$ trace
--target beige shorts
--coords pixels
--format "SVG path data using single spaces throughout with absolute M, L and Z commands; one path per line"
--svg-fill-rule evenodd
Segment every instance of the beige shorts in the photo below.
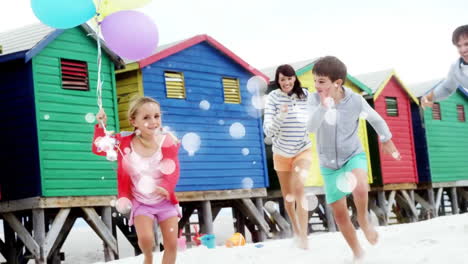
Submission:
M 301 160 L 308 161 L 305 163 L 310 164 L 312 154 L 310 149 L 308 149 L 296 155 L 297 156 L 289 157 L 285 157 L 274 153 L 273 156 L 274 169 L 277 171 L 285 172 L 293 170 L 293 166 Z M 299 164 L 297 164 L 297 166 L 302 166 Z

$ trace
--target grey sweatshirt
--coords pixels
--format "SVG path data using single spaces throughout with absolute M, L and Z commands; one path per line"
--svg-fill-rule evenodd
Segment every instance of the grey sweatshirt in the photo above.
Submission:
M 452 95 L 457 89 L 459 85 L 467 89 L 468 89 L 468 75 L 463 71 L 462 62 L 462 58 L 461 58 L 451 65 L 449 72 L 446 79 L 437 86 L 434 90 L 434 94 L 433 101 L 439 101 L 444 99 Z
M 377 133 L 381 142 L 385 142 L 391 139 L 392 135 L 386 123 L 382 118 L 366 101 L 361 95 L 355 93 L 348 88 L 344 87 L 344 98 L 335 106 L 336 110 L 336 124 L 329 124 L 325 119 L 325 115 L 329 110 L 321 104 L 319 93 L 313 93 L 309 95 L 308 104 L 309 117 L 307 127 L 309 133 L 316 133 L 317 147 L 317 151 L 319 155 L 320 166 L 335 170 L 341 168 L 350 159 L 354 156 L 364 151 L 358 135 L 359 121 L 360 116 L 365 117 Z

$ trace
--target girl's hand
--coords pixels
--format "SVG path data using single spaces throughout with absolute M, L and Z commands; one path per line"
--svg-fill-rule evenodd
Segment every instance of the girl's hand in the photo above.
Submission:
M 159 195 L 161 195 L 165 197 L 167 199 L 169 199 L 169 194 L 167 190 L 159 186 L 157 186 L 154 192 L 155 193 Z
M 102 107 L 96 115 L 96 118 L 98 121 L 100 127 L 102 127 L 102 124 L 106 125 L 107 120 L 107 116 L 103 108 Z
M 396 147 L 392 141 L 393 140 L 389 140 L 387 141 L 382 143 L 382 149 L 384 154 L 390 155 L 396 160 L 401 160 L 401 157 L 399 152 Z

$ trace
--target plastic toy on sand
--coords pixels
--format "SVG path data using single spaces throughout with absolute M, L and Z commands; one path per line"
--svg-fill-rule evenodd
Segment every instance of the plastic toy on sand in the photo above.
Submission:
M 230 248 L 238 246 L 244 246 L 246 242 L 244 236 L 240 233 L 235 233 L 225 242 L 226 247 Z

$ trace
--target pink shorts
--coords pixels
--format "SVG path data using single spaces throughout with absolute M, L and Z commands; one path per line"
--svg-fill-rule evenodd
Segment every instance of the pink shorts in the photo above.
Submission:
M 169 200 L 165 200 L 156 204 L 148 205 L 140 202 L 133 198 L 132 203 L 132 208 L 130 218 L 129 225 L 132 226 L 134 221 L 134 217 L 141 215 L 148 216 L 154 220 L 156 219 L 159 223 L 170 218 L 176 216 L 180 218 L 181 214 L 179 208 L 176 204 L 172 204 Z

